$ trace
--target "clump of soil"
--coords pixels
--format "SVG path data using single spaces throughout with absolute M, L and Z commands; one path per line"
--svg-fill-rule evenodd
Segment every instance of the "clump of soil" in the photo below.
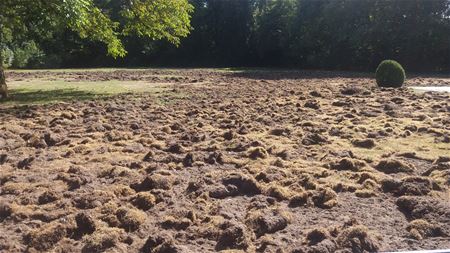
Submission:
M 431 224 L 425 220 L 421 219 L 417 219 L 410 222 L 407 228 L 407 230 L 410 234 L 412 238 L 419 240 L 422 240 L 429 237 L 434 237 L 445 236 L 445 235 L 441 229 L 440 226 Z
M 117 228 L 103 228 L 97 231 L 91 235 L 86 237 L 84 245 L 81 251 L 84 253 L 93 252 L 103 252 L 109 249 L 117 246 L 124 236 L 122 231 Z
M 262 147 L 255 147 L 248 150 L 248 156 L 252 159 L 266 159 L 268 156 L 268 152 Z
M 349 159 L 351 158 L 344 158 L 336 162 L 331 163 L 330 166 L 333 169 L 338 170 L 342 170 L 359 171 L 363 166 L 364 168 L 365 163 L 360 161 Z
M 119 209 L 118 209 L 116 213 L 118 219 L 120 223 L 120 226 L 126 230 L 127 231 L 133 231 L 138 229 L 141 224 L 145 222 L 146 216 L 147 218 L 146 214 L 138 210 L 131 209 L 129 208 L 123 207 Z
M 313 202 L 317 207 L 322 208 L 327 208 L 325 209 L 331 208 L 337 205 L 338 204 L 336 192 L 331 189 L 327 188 L 322 188 L 324 189 L 318 189 L 320 190 L 314 192 L 311 198 Z
M 415 195 L 417 196 L 426 195 L 432 191 L 434 186 L 433 181 L 428 178 L 415 176 L 416 177 L 405 177 L 400 180 L 392 179 L 387 179 L 382 181 L 382 186 L 384 191 L 387 192 L 393 193 L 400 196 L 405 195 Z
M 379 242 L 377 238 L 369 232 L 366 226 L 357 225 L 359 226 L 353 226 L 345 229 L 341 232 L 337 238 L 337 243 L 340 247 L 349 249 L 353 252 L 377 252 L 381 247 Z
M 248 176 L 240 175 L 232 175 L 223 179 L 222 181 L 224 185 L 231 185 L 235 187 L 236 187 L 235 193 L 237 194 L 246 195 L 251 195 L 260 194 L 261 192 L 260 186 L 256 180 Z
M 215 249 L 220 251 L 221 250 L 234 249 L 247 250 L 251 244 L 247 227 L 243 225 L 232 224 L 226 223 L 223 230 L 219 235 Z
M 415 171 L 415 168 L 411 165 L 405 163 L 399 160 L 393 159 L 384 159 L 379 162 L 375 167 L 377 170 L 386 173 L 386 174 L 401 173 L 401 172 L 408 173 Z
M 274 233 L 278 231 L 286 228 L 289 222 L 289 218 L 288 214 L 281 212 L 278 210 L 271 210 L 266 212 L 256 211 L 249 213 L 247 218 L 246 223 L 253 231 L 256 235 L 258 237 L 268 233 Z
M 370 149 L 375 147 L 376 145 L 374 140 L 372 139 L 357 139 L 352 141 L 352 144 L 357 147 Z
M 66 236 L 66 228 L 62 224 L 56 223 L 45 225 L 44 227 L 33 230 L 25 236 L 25 240 L 28 246 L 37 250 L 42 251 L 46 251 L 51 249 L 52 247 Z
M 146 192 L 139 192 L 132 198 L 131 203 L 138 208 L 143 210 L 145 211 L 153 207 L 156 203 L 156 198 L 153 194 Z

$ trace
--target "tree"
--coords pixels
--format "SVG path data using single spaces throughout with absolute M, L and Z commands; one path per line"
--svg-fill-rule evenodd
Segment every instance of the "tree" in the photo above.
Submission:
M 255 22 L 253 34 L 253 47 L 256 49 L 257 57 L 263 65 L 274 66 L 281 66 L 286 65 L 289 61 L 289 54 L 288 50 L 291 39 L 291 32 L 293 19 L 295 15 L 297 5 L 294 0 L 286 0 L 280 1 L 274 0 L 270 1 L 264 0 L 260 0 L 256 2 L 255 15 Z
M 163 55 L 166 53 L 177 63 L 184 59 L 190 63 L 195 62 L 199 65 L 214 66 L 220 66 L 239 65 L 244 63 L 248 58 L 248 40 L 253 20 L 252 6 L 250 0 L 190 0 L 191 4 L 195 6 L 195 11 L 192 16 L 192 22 L 193 30 L 189 37 L 185 39 L 179 49 L 175 49 L 172 47 L 161 48 L 167 52 L 157 51 L 156 54 Z
M 116 16 L 109 15 L 108 10 L 101 7 L 108 6 L 108 0 L 1 0 L 0 6 L 0 95 L 5 98 L 8 94 L 3 65 L 4 59 L 3 52 L 5 48 L 20 41 L 30 41 L 39 38 L 50 37 L 56 32 L 67 28 L 77 33 L 81 38 L 104 43 L 107 48 L 107 53 L 115 58 L 125 56 L 127 52 L 123 46 L 122 39 L 127 36 L 133 35 L 150 38 L 156 40 L 166 40 L 177 46 L 180 42 L 180 38 L 185 37 L 189 34 L 191 28 L 190 23 L 190 15 L 194 8 L 185 0 L 118 0 L 114 1 L 116 9 L 118 5 L 120 9 Z

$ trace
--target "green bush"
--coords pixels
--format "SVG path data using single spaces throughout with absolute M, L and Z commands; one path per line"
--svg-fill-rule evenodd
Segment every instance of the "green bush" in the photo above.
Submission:
M 405 80 L 405 72 L 402 66 L 397 62 L 393 60 L 383 60 L 377 68 L 376 73 L 376 80 L 379 87 L 401 87 L 403 84 Z
M 40 57 L 43 53 L 39 48 L 37 44 L 33 41 L 30 41 L 23 43 L 19 46 L 14 47 L 13 50 L 13 59 L 11 65 L 11 67 L 16 68 L 23 68 L 27 66 L 30 61 L 32 59 Z

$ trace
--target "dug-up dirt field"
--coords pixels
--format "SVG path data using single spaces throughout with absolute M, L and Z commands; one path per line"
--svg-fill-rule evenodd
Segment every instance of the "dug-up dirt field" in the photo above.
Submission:
M 407 89 L 378 89 L 373 79 L 356 75 L 331 72 L 293 72 L 193 70 L 119 70 L 111 71 L 10 72 L 9 81 L 39 78 L 100 81 L 110 80 L 139 81 L 151 85 L 166 85 L 167 89 L 156 93 L 124 94 L 94 101 L 78 101 L 45 105 L 0 107 L 0 252 L 213 252 L 217 251 L 298 253 L 303 252 L 368 252 L 450 248 L 450 93 L 420 93 Z M 416 78 L 408 80 L 407 85 L 449 85 L 450 79 Z

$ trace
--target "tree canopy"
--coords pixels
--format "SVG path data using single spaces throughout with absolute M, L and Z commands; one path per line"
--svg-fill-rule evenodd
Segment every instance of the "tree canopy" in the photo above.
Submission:
M 2 48 L 29 40 L 38 41 L 51 38 L 54 34 L 68 29 L 78 34 L 80 38 L 103 43 L 107 46 L 107 53 L 114 57 L 124 57 L 127 52 L 122 42 L 123 37 L 134 35 L 138 37 L 146 37 L 157 40 L 164 39 L 178 46 L 182 37 L 186 37 L 190 31 L 190 17 L 193 7 L 185 0 L 73 0 L 1 0 L 0 6 L 0 44 Z
M 397 59 L 408 71 L 450 71 L 450 0 L 418 0 L 398 1 L 376 0 L 145 0 L 2 0 L 0 8 L 7 10 L 0 13 L 2 28 L 3 44 L 14 56 L 13 67 L 68 67 L 131 66 L 254 66 L 373 71 L 383 59 Z M 113 58 L 125 55 L 125 49 L 129 53 L 122 59 Z M 105 45 L 109 55 L 103 54 Z M 12 33 L 16 37 L 11 41 Z

